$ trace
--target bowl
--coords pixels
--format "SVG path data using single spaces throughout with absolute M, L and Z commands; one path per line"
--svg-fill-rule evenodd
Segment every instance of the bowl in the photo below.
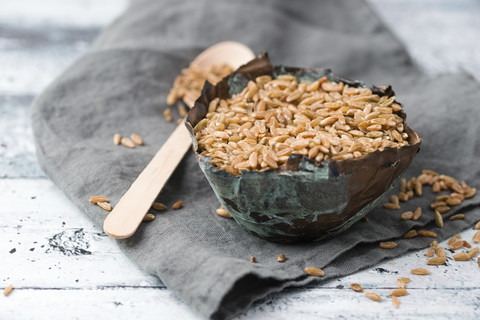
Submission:
M 196 101 L 185 120 L 185 124 L 189 130 L 198 163 L 221 204 L 225 207 L 239 225 L 248 231 L 262 238 L 275 242 L 290 243 L 320 240 L 343 232 L 373 209 L 391 189 L 395 183 L 410 164 L 419 150 L 421 139 L 404 121 L 404 132 L 408 134 L 407 144 L 399 148 L 386 147 L 353 159 L 334 160 L 330 159 L 319 162 L 302 154 L 290 154 L 287 161 L 276 169 L 245 170 L 238 174 L 233 174 L 212 164 L 212 158 L 203 154 L 194 131 L 195 126 L 206 116 L 210 102 L 216 98 L 227 99 L 240 92 L 248 85 L 248 81 L 263 75 L 269 75 L 275 78 L 280 75 L 294 75 L 299 81 L 304 80 L 313 81 L 325 76 L 329 81 L 342 82 L 353 88 L 365 88 L 364 83 L 357 81 L 353 81 L 337 76 L 327 69 L 311 69 L 271 65 L 267 54 L 263 53 L 225 78 L 214 86 L 206 81 L 201 95 Z M 375 94 L 388 97 L 395 96 L 391 86 L 374 86 L 370 89 Z M 402 109 L 394 113 L 406 120 L 406 115 Z

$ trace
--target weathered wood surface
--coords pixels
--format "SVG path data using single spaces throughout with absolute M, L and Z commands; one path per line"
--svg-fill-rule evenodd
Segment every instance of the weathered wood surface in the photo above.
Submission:
M 108 318 L 124 318 L 155 319 L 160 318 L 199 319 L 198 315 L 166 289 L 160 280 L 141 271 L 121 253 L 113 241 L 99 230 L 47 179 L 36 163 L 30 123 L 30 104 L 33 98 L 76 58 L 86 51 L 101 27 L 109 23 L 128 4 L 123 0 L 94 1 L 72 0 L 68 1 L 54 0 L 35 1 L 21 0 L 0 0 L 0 205 L 0 289 L 12 283 L 15 289 L 7 298 L 0 296 L 0 317 L 24 319 L 95 318 L 108 314 Z M 238 319 L 339 319 L 388 319 L 393 318 L 478 319 L 480 315 L 480 269 L 475 261 L 459 262 L 448 259 L 448 266 L 428 267 L 433 273 L 427 277 L 408 275 L 411 268 L 425 266 L 425 250 L 406 255 L 347 277 L 304 288 L 288 289 L 255 304 Z M 466 69 L 480 79 L 480 61 L 478 37 L 480 28 L 480 3 L 473 0 L 387 0 L 370 0 L 383 18 L 406 45 L 418 63 L 431 73 Z M 410 277 L 409 294 L 401 299 L 399 310 L 393 308 L 388 293 L 395 285 L 395 280 L 402 276 Z M 379 303 L 368 300 L 362 294 L 351 291 L 347 285 L 357 282 L 381 295 L 384 301 Z M 463 238 L 471 242 L 475 230 L 471 229 L 462 233 Z

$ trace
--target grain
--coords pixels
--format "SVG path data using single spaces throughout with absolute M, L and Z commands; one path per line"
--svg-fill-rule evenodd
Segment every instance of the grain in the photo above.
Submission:
M 121 141 L 121 137 L 122 138 L 120 134 L 116 133 L 115 135 L 114 133 L 113 140 L 114 145 L 119 145 Z
M 395 308 L 398 309 L 400 305 L 400 299 L 396 296 L 392 296 L 392 303 Z
M 435 240 L 433 241 L 429 244 L 429 245 L 431 249 L 435 250 L 437 247 L 438 246 L 438 242 Z
M 471 248 L 472 247 L 471 244 L 464 240 L 463 242 L 463 246 L 466 248 Z
M 399 204 L 399 200 L 398 196 L 394 195 L 391 195 L 390 200 L 391 203 L 396 205 L 397 207 Z
M 435 210 L 439 212 L 441 214 L 448 212 L 450 209 L 450 207 L 448 206 L 439 206 L 441 207 L 437 207 Z
M 416 268 L 411 270 L 411 273 L 415 275 L 426 275 L 430 274 L 430 271 L 428 269 L 420 268 Z
M 225 218 L 233 218 L 229 212 L 222 206 L 220 206 L 217 210 L 216 208 L 216 213 L 220 216 L 224 217 Z
M 418 196 L 422 196 L 423 192 L 422 184 L 418 181 L 416 181 L 414 191 L 415 189 L 415 194 Z
M 133 142 L 137 145 L 139 146 L 143 145 L 143 140 L 138 134 L 132 133 L 130 137 Z
M 210 83 L 215 84 L 219 82 L 224 77 L 233 71 L 233 70 L 228 64 L 214 65 L 207 69 L 202 68 L 196 65 L 191 64 L 189 67 L 182 70 L 180 75 L 175 78 L 172 88 L 167 96 L 167 105 L 173 105 L 177 99 L 182 99 L 188 97 L 194 100 L 196 100 L 200 95 L 204 82 L 208 80 Z
M 436 171 L 428 169 L 425 169 L 421 171 L 423 172 L 421 173 L 433 176 L 437 176 L 439 175 Z
M 447 199 L 446 202 L 449 206 L 454 206 L 459 205 L 462 201 L 460 199 L 452 197 L 451 197 Z
M 435 222 L 437 226 L 437 227 L 442 228 L 443 228 L 444 224 L 443 219 L 438 209 L 436 209 L 434 213 L 434 216 Z
M 408 231 L 404 236 L 405 239 L 409 239 L 417 236 L 418 235 L 416 231 L 417 230 L 411 229 L 413 230 Z
M 400 188 L 400 192 L 406 193 L 407 191 L 407 182 L 405 178 L 402 178 L 401 181 Z
M 465 191 L 464 197 L 468 199 L 469 198 L 473 197 L 476 193 L 476 188 L 470 188 L 466 193 Z
M 167 206 L 162 203 L 158 202 L 153 202 L 152 207 L 154 209 L 159 211 L 163 211 L 167 209 Z
M 413 217 L 414 213 L 411 211 L 407 211 L 403 213 L 400 216 L 401 219 L 404 220 L 411 220 Z
M 130 138 L 123 137 L 121 140 L 121 143 L 124 147 L 129 148 L 135 148 L 135 145 L 132 140 L 128 139 Z
M 470 258 L 467 253 L 461 252 L 463 253 L 460 253 L 453 255 L 454 260 L 459 261 L 466 261 L 470 260 Z
M 400 192 L 398 196 L 398 197 L 400 201 L 405 202 L 409 200 L 409 198 L 407 194 L 402 192 Z
M 480 267 L 480 256 L 477 261 L 478 266 Z
M 442 265 L 446 263 L 446 258 L 444 257 L 435 257 L 427 260 L 427 265 Z
M 390 203 L 386 203 L 382 206 L 385 208 L 389 210 L 396 210 L 400 209 L 400 206 L 396 204 L 392 203 L 388 202 Z
M 4 289 L 3 294 L 4 296 L 8 296 L 11 292 L 13 289 L 13 285 L 11 284 L 9 285 Z
M 396 280 L 396 282 L 397 286 L 401 288 L 406 288 L 406 285 L 410 282 L 410 278 L 403 277 Z
M 445 206 L 448 204 L 444 201 L 436 201 L 432 203 L 431 203 L 430 207 L 433 209 L 437 209 L 436 208 Z
M 434 232 L 426 230 L 419 230 L 418 233 L 418 235 L 426 237 L 429 237 L 436 238 L 437 236 L 438 235 Z
M 95 204 L 99 202 L 107 202 L 110 200 L 107 197 L 103 196 L 93 196 L 89 198 L 89 200 L 91 203 L 95 203 Z
M 281 254 L 277 257 L 277 261 L 281 263 L 283 263 L 286 259 L 286 258 L 285 254 Z
M 473 242 L 475 243 L 479 243 L 480 241 L 480 231 L 479 231 L 475 233 L 473 237 Z
M 395 289 L 391 291 L 390 290 L 390 295 L 393 296 L 397 297 L 401 296 L 405 296 L 407 294 L 407 290 L 404 288 L 398 288 L 400 289 Z
M 461 240 L 457 240 L 453 242 L 449 245 L 449 248 L 452 250 L 457 250 L 463 247 L 464 246 L 464 242 Z
M 464 214 L 456 214 L 452 216 L 448 219 L 451 220 L 460 220 L 464 219 Z
M 444 258 L 446 257 L 444 249 L 441 247 L 437 247 L 439 248 L 436 248 L 435 252 L 438 257 L 444 257 Z
M 381 299 L 380 295 L 374 292 L 370 291 L 367 291 L 366 290 L 365 295 L 368 299 L 378 302 L 382 301 L 381 300 Z
M 305 268 L 305 271 L 308 275 L 318 277 L 323 277 L 325 274 L 325 272 L 321 269 L 314 267 L 309 267 Z
M 388 242 L 380 242 L 379 246 L 381 247 L 379 248 L 388 249 L 392 249 L 397 247 L 397 244 L 396 243 L 391 241 L 386 241 Z
M 480 230 L 480 221 L 479 221 L 475 224 L 475 228 L 476 230 Z
M 472 249 L 467 253 L 470 259 L 474 257 L 478 254 L 479 251 L 479 247 L 476 247 Z
M 107 202 L 97 202 L 96 204 L 102 208 L 103 209 L 107 211 L 111 211 L 112 209 L 111 204 Z
M 428 257 L 432 257 L 434 254 L 434 249 L 430 249 L 432 248 L 428 249 L 426 253 L 424 254 Z
M 146 222 L 150 222 L 154 220 L 155 220 L 155 215 L 151 214 L 152 213 L 148 213 L 143 217 L 143 221 Z
M 173 117 L 171 113 L 171 110 L 167 108 L 167 109 L 164 110 L 163 114 L 164 118 L 166 121 L 171 122 L 173 119 Z
M 246 170 L 263 170 L 283 168 L 290 154 L 305 155 L 317 161 L 355 159 L 377 150 L 382 150 L 386 147 L 398 149 L 408 145 L 408 134 L 403 131 L 403 119 L 397 114 L 402 108 L 398 103 L 390 103 L 395 97 L 380 97 L 365 88 L 352 88 L 342 82 L 334 83 L 323 77 L 314 82 L 300 82 L 294 77 L 281 75 L 274 80 L 270 76 L 249 81 L 242 92 L 226 99 L 211 100 L 207 115 L 194 128 L 201 154 L 212 158 L 211 164 L 232 174 L 237 175 Z M 234 138 L 237 146 L 230 149 L 224 146 Z M 258 154 L 256 159 L 250 157 L 253 151 Z
M 414 212 L 412 219 L 412 220 L 416 221 L 417 220 L 421 217 L 422 213 L 422 209 L 421 207 L 417 207 Z
M 256 263 L 257 261 L 255 257 L 253 256 L 251 256 L 249 260 L 251 263 Z
M 358 292 L 362 292 L 364 289 L 360 284 L 356 283 L 351 283 L 349 286 L 352 290 Z
M 172 209 L 176 210 L 180 209 L 183 205 L 182 201 L 178 200 L 180 201 L 175 202 L 172 206 Z

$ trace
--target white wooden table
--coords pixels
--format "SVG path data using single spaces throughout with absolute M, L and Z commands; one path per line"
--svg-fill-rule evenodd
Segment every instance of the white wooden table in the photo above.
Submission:
M 141 271 L 121 253 L 113 241 L 96 228 L 46 177 L 36 163 L 29 118 L 31 100 L 74 60 L 86 51 L 100 29 L 114 19 L 127 5 L 125 0 L 90 1 L 86 0 L 0 0 L 0 289 L 12 283 L 15 288 L 8 297 L 0 296 L 0 319 L 91 319 L 99 317 L 111 318 L 166 319 L 200 319 L 198 315 L 182 302 L 156 278 Z M 432 267 L 432 275 L 423 277 L 408 275 L 411 268 L 425 265 L 425 250 L 406 255 L 344 278 L 300 289 L 288 289 L 256 304 L 238 318 L 243 319 L 352 319 L 414 319 L 480 319 L 480 269 L 475 262 L 459 262 L 448 259 L 448 266 Z M 471 72 L 480 80 L 480 2 L 473 0 L 389 0 L 371 0 L 382 17 L 406 44 L 414 58 L 430 73 L 463 69 Z M 401 307 L 394 310 L 387 293 L 395 286 L 395 280 L 402 275 L 412 278 L 408 295 L 401 298 Z M 376 303 L 347 288 L 354 281 L 381 294 L 385 301 Z M 473 228 L 462 233 L 464 239 L 471 240 L 474 233 Z

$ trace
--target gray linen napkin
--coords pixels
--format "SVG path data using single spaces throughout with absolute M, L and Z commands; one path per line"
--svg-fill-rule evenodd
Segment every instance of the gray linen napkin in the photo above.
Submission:
M 117 202 L 174 129 L 176 124 L 164 121 L 162 114 L 166 107 L 165 99 L 174 78 L 201 50 L 219 41 L 232 40 L 243 42 L 257 52 L 268 50 L 273 63 L 296 66 L 332 68 L 336 74 L 377 84 L 393 84 L 399 101 L 405 104 L 409 124 L 424 140 L 421 150 L 406 175 L 418 175 L 424 167 L 467 180 L 473 187 L 480 176 L 478 126 L 480 115 L 477 105 L 480 100 L 480 85 L 466 74 L 446 75 L 431 79 L 421 75 L 402 46 L 363 1 L 280 1 L 144 0 L 133 2 L 127 12 L 98 38 L 91 52 L 77 61 L 34 102 L 32 119 L 39 162 L 46 173 L 100 228 L 107 213 L 87 200 L 91 195 L 108 195 L 113 205 Z M 316 243 L 285 245 L 267 242 L 244 231 L 232 220 L 219 217 L 215 211 L 219 204 L 197 164 L 193 153 L 189 151 L 157 200 L 170 206 L 179 199 L 185 204 L 181 210 L 159 213 L 154 222 L 142 224 L 135 236 L 117 243 L 127 256 L 148 272 L 156 275 L 183 300 L 205 317 L 220 319 L 236 315 L 256 300 L 289 286 L 301 286 L 314 280 L 305 275 L 304 268 L 311 265 L 323 268 L 327 274 L 322 280 L 349 274 L 414 249 L 424 248 L 432 240 L 428 238 L 400 239 L 411 228 L 432 228 L 443 239 L 468 227 L 480 217 L 479 200 L 474 198 L 453 209 L 447 216 L 459 212 L 465 213 L 465 220 L 447 222 L 443 229 L 434 228 L 433 213 L 427 209 L 433 194 L 426 188 L 424 197 L 414 199 L 402 207 L 409 210 L 421 205 L 425 212 L 419 221 L 400 221 L 398 212 L 388 212 L 379 207 L 370 213 L 368 222 L 359 222 L 340 236 Z M 125 136 L 136 133 L 143 137 L 146 145 L 132 150 L 113 145 L 111 136 L 118 132 Z M 392 250 L 379 249 L 377 242 L 393 238 L 400 245 Z M 282 252 L 288 257 L 286 262 L 278 263 L 276 258 Z M 253 254 L 259 262 L 252 265 L 248 260 Z

